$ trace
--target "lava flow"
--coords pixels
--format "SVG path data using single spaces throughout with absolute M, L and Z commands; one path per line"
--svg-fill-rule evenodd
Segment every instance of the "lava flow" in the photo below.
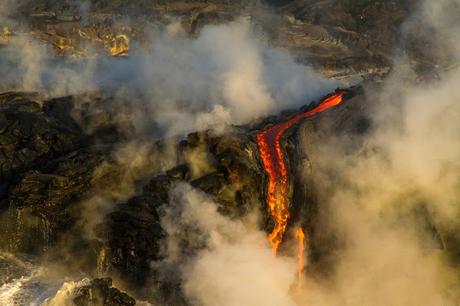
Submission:
M 260 154 L 265 170 L 269 177 L 267 198 L 266 201 L 268 206 L 269 212 L 274 219 L 276 223 L 275 227 L 269 235 L 269 240 L 275 255 L 285 233 L 289 217 L 289 211 L 287 205 L 287 175 L 285 162 L 283 152 L 281 146 L 281 137 L 287 130 L 296 124 L 301 120 L 340 104 L 346 91 L 341 91 L 330 96 L 324 99 L 321 103 L 311 110 L 294 116 L 288 120 L 270 127 L 257 135 L 257 140 Z
M 298 240 L 298 282 L 299 288 L 301 285 L 301 280 L 303 268 L 303 254 L 305 247 L 305 235 L 301 227 L 296 230 L 296 236 Z

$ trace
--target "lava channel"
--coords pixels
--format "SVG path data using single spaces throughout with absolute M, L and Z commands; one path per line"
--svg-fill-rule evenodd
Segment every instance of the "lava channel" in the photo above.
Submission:
M 257 136 L 257 140 L 260 154 L 265 170 L 269 177 L 267 197 L 266 201 L 270 215 L 274 218 L 276 224 L 269 236 L 269 241 L 275 255 L 283 238 L 288 222 L 290 216 L 287 204 L 287 174 L 285 161 L 281 144 L 281 137 L 285 132 L 303 119 L 314 115 L 342 103 L 345 90 L 334 94 L 326 98 L 314 108 L 306 112 L 296 115 L 285 121 L 275 125 L 261 132 Z

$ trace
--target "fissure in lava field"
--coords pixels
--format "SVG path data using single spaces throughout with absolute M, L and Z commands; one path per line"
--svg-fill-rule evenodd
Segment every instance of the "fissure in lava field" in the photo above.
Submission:
M 281 145 L 281 138 L 286 131 L 304 119 L 338 105 L 342 102 L 346 91 L 339 91 L 322 100 L 316 107 L 306 112 L 296 115 L 285 121 L 270 127 L 257 135 L 257 141 L 261 158 L 266 172 L 269 178 L 268 185 L 268 189 L 266 201 L 270 215 L 274 218 L 276 224 L 269 236 L 269 241 L 275 255 L 282 240 L 287 227 L 289 216 L 290 218 L 289 210 L 287 206 L 287 173 L 284 155 Z

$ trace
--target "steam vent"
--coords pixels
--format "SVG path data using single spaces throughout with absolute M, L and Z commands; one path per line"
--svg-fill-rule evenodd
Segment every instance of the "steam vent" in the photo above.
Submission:
M 459 306 L 460 296 L 460 65 L 460 0 L 354 0 L 181 0 L 146 1 L 142 0 L 0 0 L 0 291 L 0 306 L 311 306 Z

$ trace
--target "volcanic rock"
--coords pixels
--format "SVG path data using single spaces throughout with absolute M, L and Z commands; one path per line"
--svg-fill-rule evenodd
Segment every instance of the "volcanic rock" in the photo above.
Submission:
M 129 279 L 129 284 L 143 287 L 147 280 L 152 278 L 151 262 L 161 260 L 160 249 L 160 243 L 164 236 L 160 220 L 164 208 L 168 206 L 170 200 L 169 192 L 179 181 L 187 181 L 194 187 L 203 191 L 207 194 L 217 203 L 219 212 L 231 218 L 240 218 L 255 210 L 260 211 L 263 217 L 261 227 L 270 232 L 276 223 L 267 213 L 265 201 L 267 178 L 260 159 L 256 137 L 257 132 L 268 124 L 265 120 L 257 125 L 251 125 L 244 127 L 236 127 L 231 131 L 223 135 L 214 135 L 210 132 L 192 133 L 179 144 L 180 160 L 191 161 L 167 171 L 167 175 L 160 175 L 153 178 L 145 185 L 141 194 L 118 206 L 114 212 L 108 215 L 104 222 L 98 226 L 98 237 L 107 242 L 108 260 L 111 269 Z M 190 170 L 197 161 L 191 160 L 186 157 L 191 152 L 196 152 L 198 148 L 203 149 L 212 157 L 205 160 L 212 164 L 207 167 L 201 167 L 208 170 L 194 176 L 190 175 Z M 291 157 L 286 157 L 293 162 L 292 169 L 297 169 L 294 165 L 298 164 L 299 158 L 294 152 Z M 283 117 L 276 117 L 275 120 L 283 121 Z M 297 112 L 290 112 L 291 116 Z
M 160 219 L 171 200 L 170 189 L 184 181 L 207 194 L 216 202 L 219 212 L 231 218 L 240 218 L 254 210 L 260 210 L 262 217 L 260 227 L 269 233 L 276 223 L 267 212 L 266 203 L 268 177 L 260 159 L 256 135 L 266 128 L 307 110 L 311 105 L 230 129 L 223 134 L 206 131 L 191 133 L 182 140 L 156 141 L 136 133 L 129 107 L 116 99 L 89 92 L 86 96 L 69 96 L 50 99 L 37 93 L 7 92 L 0 95 L 0 225 L 2 250 L 29 255 L 47 255 L 58 261 L 86 261 L 73 268 L 95 277 L 109 275 L 123 281 L 123 285 L 136 291 L 153 284 L 164 296 L 180 294 L 179 283 L 161 284 L 154 262 L 163 260 L 161 246 L 166 236 Z M 0 44 L 8 44 L 23 36 L 38 38 L 59 55 L 80 58 L 93 56 L 84 46 L 94 44 L 96 52 L 127 56 L 137 51 L 130 47 L 111 51 L 121 43 L 129 41 L 142 48 L 150 32 L 162 28 L 171 21 L 165 14 L 178 18 L 189 35 L 196 36 L 205 25 L 230 21 L 242 15 L 265 33 L 271 46 L 288 48 L 299 62 L 310 63 L 324 75 L 341 79 L 356 76 L 378 80 L 387 74 L 393 66 L 391 56 L 396 48 L 403 48 L 417 65 L 429 71 L 437 69 L 436 53 L 425 48 L 417 33 L 408 33 L 408 44 L 400 47 L 401 35 L 399 29 L 417 1 L 350 1 L 288 1 L 266 0 L 270 12 L 261 10 L 250 1 L 129 1 L 90 1 L 87 17 L 80 16 L 81 7 L 70 1 L 40 0 L 17 10 L 15 26 L 0 34 Z M 324 235 L 316 222 L 320 201 L 316 192 L 314 174 L 321 144 L 326 139 L 347 138 L 346 153 L 356 153 L 362 147 L 364 136 L 373 129 L 372 121 L 367 115 L 374 106 L 360 88 L 352 88 L 346 102 L 341 106 L 303 121 L 283 135 L 282 146 L 288 168 L 288 204 L 292 217 L 290 224 L 301 222 L 308 235 L 311 265 L 324 267 L 337 249 L 336 237 Z M 113 287 L 110 279 L 97 279 L 82 289 L 74 302 L 78 305 L 134 305 L 134 300 Z M 127 169 L 113 154 L 119 146 L 136 137 L 146 143 L 145 158 L 137 174 L 129 176 L 130 192 L 122 191 Z M 113 207 L 98 216 L 97 225 L 91 235 L 83 230 L 83 223 L 87 222 L 83 202 L 94 196 L 106 197 Z M 443 243 L 422 202 L 410 216 L 431 234 L 435 247 L 442 247 Z M 174 142 L 174 163 L 158 162 L 168 158 L 166 147 L 168 142 Z M 307 148 L 301 145 L 300 137 L 308 138 Z M 117 113 L 125 115 L 127 119 L 121 120 Z
M 112 279 L 109 278 L 93 279 L 89 285 L 78 288 L 78 292 L 76 296 L 73 300 L 76 306 L 131 306 L 136 304 L 135 300 L 125 293 L 112 286 Z
M 260 179 L 264 175 L 258 164 L 257 153 L 257 146 L 252 137 L 244 133 L 238 132 L 223 136 L 213 136 L 205 132 L 200 135 L 192 134 L 180 144 L 183 154 L 187 154 L 188 150 L 204 145 L 213 157 L 213 171 L 191 180 L 189 173 L 190 166 L 183 164 L 167 171 L 167 175 L 160 175 L 153 178 L 145 185 L 141 194 L 118 206 L 114 212 L 108 215 L 104 223 L 98 226 L 97 233 L 102 240 L 107 241 L 108 259 L 111 268 L 130 280 L 129 284 L 134 284 L 142 286 L 151 275 L 150 262 L 162 259 L 159 252 L 161 242 L 164 237 L 160 222 L 160 216 L 163 209 L 169 202 L 169 192 L 179 181 L 188 181 L 191 185 L 208 193 L 218 204 L 218 209 L 221 213 L 233 217 L 241 217 L 253 209 L 263 209 L 263 200 L 261 196 L 265 187 Z
M 9 174 L 8 187 L 3 190 L 1 229 L 4 234 L 0 240 L 9 252 L 39 255 L 45 253 L 58 260 L 70 260 L 77 254 L 81 263 L 76 267 L 94 275 L 107 274 L 123 281 L 123 286 L 138 291 L 153 285 L 166 300 L 182 299 L 178 283 L 163 283 L 158 277 L 159 270 L 151 263 L 162 261 L 164 254 L 160 251 L 165 235 L 160 218 L 171 201 L 170 192 L 173 187 L 184 181 L 209 195 L 217 204 L 218 211 L 231 218 L 239 218 L 257 209 L 263 217 L 259 226 L 270 233 L 276 223 L 267 212 L 266 199 L 268 179 L 260 159 L 256 135 L 266 128 L 312 108 L 315 104 L 239 127 L 233 127 L 224 134 L 216 134 L 211 131 L 191 133 L 177 145 L 177 164 L 150 175 L 146 175 L 137 183 L 144 185 L 137 194 L 124 201 L 114 197 L 113 201 L 120 202 L 97 224 L 93 240 L 82 236 L 79 224 L 82 220 L 81 203 L 84 199 L 119 186 L 123 176 L 123 167 L 112 156 L 113 144 L 124 139 L 122 135 L 103 128 L 111 125 L 111 116 L 87 116 L 81 103 L 75 106 L 76 98 L 68 97 L 57 100 L 42 101 L 39 97 L 17 93 L 4 100 L 1 118 L 20 118 L 25 114 L 47 128 L 29 128 L 25 122 L 20 134 L 10 127 L 5 130 L 20 143 L 39 138 L 49 130 L 56 135 L 63 135 L 45 144 L 53 148 L 42 155 L 33 155 L 30 163 L 24 163 Z M 307 119 L 300 125 L 291 129 L 283 136 L 282 145 L 288 168 L 288 203 L 292 218 L 289 225 L 302 221 L 302 227 L 307 231 L 312 265 L 319 264 L 331 255 L 335 246 L 334 238 L 322 236 L 315 221 L 319 205 L 312 173 L 318 152 L 314 150 L 323 141 L 332 137 L 351 137 L 349 151 L 354 152 L 361 147 L 363 138 L 372 128 L 371 120 L 365 115 L 372 106 L 360 87 L 349 89 L 341 106 Z M 92 305 L 96 300 L 104 305 L 132 305 L 132 300 L 111 287 L 109 280 L 94 280 L 75 301 L 79 305 Z M 421 227 L 427 224 L 435 237 L 439 237 L 426 214 L 420 220 Z M 58 258 L 59 253 L 49 251 L 65 244 L 67 254 Z M 306 137 L 310 144 L 307 149 L 301 147 L 299 137 Z M 102 135 L 113 133 L 113 137 L 94 137 L 95 131 L 102 131 Z M 161 155 L 161 145 L 154 145 L 151 150 Z
M 126 168 L 113 154 L 114 144 L 122 142 L 126 139 L 113 125 L 114 118 L 111 111 L 95 112 L 87 106 L 88 102 L 81 97 L 64 97 L 47 100 L 34 93 L 9 92 L 0 95 L 0 179 L 0 228 L 5 234 L 1 236 L 0 241 L 7 251 L 39 255 L 53 245 L 82 218 L 79 213 L 79 203 L 96 194 L 115 194 L 111 189 L 116 185 L 121 191 Z M 102 110 L 111 102 L 107 99 L 94 99 L 92 105 Z M 162 150 L 155 146 L 145 151 L 147 162 L 154 151 L 158 153 Z M 125 134 L 131 133 L 128 125 L 124 127 Z
M 245 16 L 265 33 L 271 44 L 288 49 L 299 61 L 314 65 L 325 74 L 339 78 L 358 76 L 369 78 L 380 79 L 390 71 L 395 48 L 402 47 L 411 57 L 423 59 L 417 64 L 431 65 L 431 69 L 435 69 L 434 52 L 422 51 L 424 44 L 423 40 L 416 37 L 423 37 L 423 29 L 414 29 L 417 35 L 407 35 L 408 43 L 403 46 L 398 46 L 401 38 L 401 26 L 416 6 L 419 0 L 390 1 L 384 2 L 367 0 L 358 2 L 349 0 L 331 1 L 285 1 L 267 0 L 262 2 L 263 6 L 245 0 L 233 1 L 179 1 L 171 0 L 149 3 L 142 1 L 92 1 L 85 11 L 85 18 L 81 18 L 81 9 L 79 5 L 70 3 L 63 4 L 58 1 L 41 0 L 32 2 L 19 8 L 13 16 L 18 21 L 16 27 L 8 30 L 8 43 L 14 42 L 16 36 L 29 35 L 49 43 L 57 54 L 79 58 L 90 56 L 96 49 L 115 56 L 125 56 L 137 51 L 129 47 L 134 43 L 141 47 L 149 37 L 149 33 L 166 25 L 172 20 L 164 16 L 173 16 L 181 21 L 183 28 L 191 35 L 197 35 L 204 26 L 232 21 L 241 16 Z M 123 17 L 129 19 L 130 23 L 123 23 Z M 126 40 L 121 43 L 120 36 Z M 91 44 L 95 48 L 86 48 Z M 120 47 L 126 43 L 126 48 Z
M 13 173 L 18 173 L 37 166 L 41 163 L 67 153 L 81 145 L 81 131 L 73 121 L 68 119 L 65 108 L 55 113 L 47 113 L 43 110 L 37 94 L 17 93 L 12 92 L 0 95 L 0 125 L 1 129 L 0 140 L 0 177 L 3 181 L 11 177 Z

